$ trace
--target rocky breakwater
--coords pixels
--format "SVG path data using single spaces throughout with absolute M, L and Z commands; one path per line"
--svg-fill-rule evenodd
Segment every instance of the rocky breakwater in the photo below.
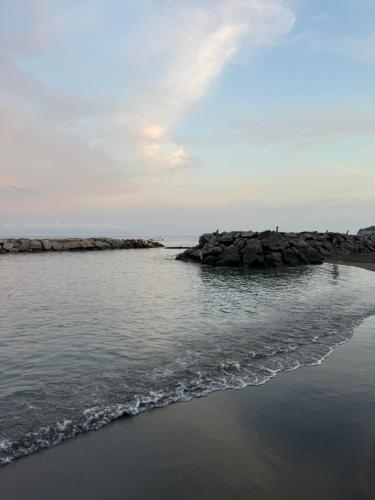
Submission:
M 354 253 L 367 253 L 375 251 L 375 236 L 370 235 L 362 236 L 327 232 L 323 233 L 313 232 L 287 233 L 271 231 L 257 232 L 250 231 L 238 232 L 208 233 L 201 236 L 198 245 L 177 255 L 176 260 L 197 262 L 215 266 L 226 266 L 260 268 L 277 267 L 285 265 L 322 264 L 326 256 L 339 255 L 348 255 Z
M 88 251 L 118 249 L 140 249 L 162 247 L 163 245 L 153 240 L 133 239 L 94 238 L 45 239 L 35 239 L 17 238 L 15 239 L 0 239 L 0 253 L 39 252 L 70 251 Z

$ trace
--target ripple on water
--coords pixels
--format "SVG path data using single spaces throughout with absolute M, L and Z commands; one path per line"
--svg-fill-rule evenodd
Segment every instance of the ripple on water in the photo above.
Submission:
M 0 259 L 0 279 L 5 293 L 0 304 L 0 367 L 2 378 L 0 389 L 0 463 L 4 464 L 16 458 L 59 443 L 87 431 L 100 428 L 114 420 L 180 401 L 203 396 L 213 391 L 263 384 L 283 370 L 294 370 L 301 366 L 319 364 L 338 345 L 347 339 L 364 318 L 375 313 L 375 283 L 371 272 L 330 264 L 264 271 L 210 268 L 174 261 L 172 251 L 157 249 L 84 254 L 15 255 Z

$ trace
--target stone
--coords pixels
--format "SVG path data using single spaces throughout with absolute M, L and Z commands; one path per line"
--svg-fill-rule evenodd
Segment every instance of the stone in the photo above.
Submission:
M 261 242 L 257 239 L 248 240 L 245 246 L 242 251 L 242 261 L 245 266 L 249 266 L 260 267 L 264 265 L 264 258 L 263 253 L 262 246 Z
M 17 238 L 15 239 L 4 239 L 0 240 L 0 249 L 1 253 L 17 252 L 60 251 L 79 250 L 79 251 L 112 249 L 117 248 L 155 248 L 164 246 L 160 243 L 152 240 L 132 239 L 123 240 L 111 238 L 86 238 L 44 239 L 40 240 L 36 239 Z
M 225 232 L 221 234 L 218 239 L 219 243 L 224 243 L 222 244 L 228 245 L 232 244 L 234 240 L 234 235 L 233 233 L 229 233 Z
M 255 232 L 251 231 L 245 231 L 240 233 L 242 239 L 243 238 L 253 238 L 256 234 Z
M 314 264 L 319 264 L 323 263 L 324 260 L 322 255 L 315 249 L 311 247 L 310 247 L 306 249 L 306 250 L 308 261 L 309 263 Z
M 273 252 L 276 251 L 281 250 L 288 247 L 289 243 L 283 235 L 279 233 L 273 233 L 262 240 L 262 246 L 265 251 L 269 251 Z
M 203 246 L 205 243 L 213 244 L 217 241 L 218 237 L 219 236 L 215 233 L 204 233 L 199 239 L 199 245 Z
M 13 249 L 14 247 L 14 246 L 13 242 L 8 241 L 3 244 L 3 249 L 9 251 Z
M 276 252 L 271 252 L 265 256 L 266 263 L 268 267 L 278 267 L 282 265 L 283 263 L 282 257 L 280 253 Z
M 372 235 L 374 235 L 375 237 L 375 227 L 374 225 L 372 226 L 368 226 L 370 227 L 360 229 L 357 234 L 361 236 Z
M 232 244 L 225 248 L 220 258 L 217 262 L 217 265 L 222 266 L 236 266 L 240 264 L 241 262 L 241 257 L 239 249 L 236 245 Z
M 48 251 L 52 249 L 52 244 L 50 240 L 46 239 L 41 241 L 42 245 L 42 246 L 44 250 Z
M 55 240 L 51 240 L 51 249 L 56 250 L 54 251 L 59 251 L 63 249 L 63 245 L 62 242 Z
M 284 263 L 284 264 L 292 266 L 298 265 L 299 261 L 296 251 L 292 248 L 286 248 L 282 250 L 282 259 Z
M 62 244 L 62 249 L 65 250 L 77 250 L 82 248 L 79 240 L 64 240 Z
M 25 252 L 31 250 L 30 247 L 30 240 L 26 239 L 22 239 L 18 240 L 15 240 L 15 245 L 17 249 L 21 252 Z
M 39 251 L 43 250 L 42 244 L 40 240 L 32 239 L 34 240 L 30 240 L 30 243 L 29 248 L 34 251 Z
M 100 249 L 110 248 L 110 244 L 106 241 L 100 240 L 95 240 L 95 247 L 99 248 Z M 134 242 L 134 246 L 136 247 L 137 243 L 138 242 Z

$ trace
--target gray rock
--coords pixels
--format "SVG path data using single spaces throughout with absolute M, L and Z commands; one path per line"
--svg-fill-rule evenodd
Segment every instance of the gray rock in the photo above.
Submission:
M 51 249 L 57 251 L 59 251 L 63 249 L 63 243 L 59 241 L 55 240 L 51 240 Z
M 42 245 L 42 246 L 44 250 L 48 251 L 52 249 L 52 245 L 51 240 L 46 239 L 41 241 Z
M 241 262 L 241 257 L 240 252 L 238 246 L 237 246 L 233 244 L 225 248 L 218 261 L 217 260 L 217 265 L 222 266 L 238 266 Z
M 99 249 L 103 249 L 110 248 L 111 246 L 107 241 L 99 240 L 95 240 L 95 247 L 97 247 Z M 136 247 L 136 242 L 135 245 Z
M 299 261 L 297 251 L 293 248 L 286 248 L 282 250 L 282 259 L 284 263 L 284 264 L 294 266 L 299 264 Z
M 371 226 L 369 227 L 360 229 L 357 234 L 361 236 L 372 235 L 374 235 L 375 237 L 375 226 Z
M 3 245 L 3 249 L 7 251 L 9 251 L 13 249 L 14 247 L 14 243 L 10 241 L 6 241 Z
M 199 239 L 199 245 L 203 246 L 203 245 L 207 243 L 212 245 L 217 241 L 218 237 L 219 236 L 215 233 L 204 233 Z
M 283 262 L 281 254 L 277 252 L 271 252 L 265 256 L 266 263 L 268 267 L 278 267 L 283 265 Z
M 256 233 L 252 231 L 250 231 L 240 232 L 241 238 L 252 238 L 256 236 Z
M 218 241 L 223 244 L 228 245 L 232 244 L 234 240 L 234 235 L 231 231 L 231 233 L 224 232 L 219 236 Z
M 272 252 L 276 251 L 281 250 L 288 247 L 289 246 L 289 242 L 288 241 L 282 234 L 278 233 L 273 233 L 262 240 L 262 244 L 263 250 L 267 252 L 268 251 Z
M 306 249 L 307 254 L 308 262 L 312 264 L 319 264 L 323 263 L 324 259 L 322 255 L 315 249 L 311 247 L 310 247 Z
M 261 242 L 257 239 L 252 239 L 247 241 L 246 245 L 242 251 L 242 261 L 245 266 L 250 266 L 259 267 L 264 266 L 264 259 L 262 246 Z
M 30 240 L 29 248 L 33 251 L 39 251 L 43 250 L 42 244 L 40 240 L 32 239 L 34 240 Z

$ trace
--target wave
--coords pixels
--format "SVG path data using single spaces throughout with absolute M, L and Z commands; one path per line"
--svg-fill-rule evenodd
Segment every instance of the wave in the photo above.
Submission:
M 269 367 L 259 364 L 256 373 L 250 371 L 247 365 L 243 366 L 238 360 L 227 360 L 217 365 L 217 372 L 221 375 L 214 378 L 203 377 L 200 371 L 196 371 L 196 377 L 188 381 L 178 382 L 172 390 L 149 391 L 146 395 L 134 397 L 128 402 L 102 406 L 95 406 L 85 409 L 77 419 L 65 419 L 49 426 L 42 427 L 35 432 L 30 432 L 18 439 L 13 440 L 8 438 L 0 439 L 0 465 L 6 465 L 21 457 L 27 456 L 44 449 L 52 447 L 90 431 L 99 430 L 110 423 L 123 418 L 133 417 L 150 410 L 165 407 L 176 402 L 185 402 L 195 398 L 206 396 L 213 392 L 231 389 L 242 389 L 249 386 L 255 386 L 265 384 L 282 371 L 293 371 L 303 367 L 319 365 L 339 346 L 351 338 L 352 334 L 347 338 L 343 339 L 328 347 L 318 358 L 309 360 L 295 359 L 290 363 L 283 364 L 279 361 L 276 367 Z M 249 358 L 262 360 L 267 357 L 250 351 Z M 296 351 L 297 346 L 291 346 L 282 350 L 288 352 Z M 281 350 L 272 351 L 272 355 L 279 354 Z

